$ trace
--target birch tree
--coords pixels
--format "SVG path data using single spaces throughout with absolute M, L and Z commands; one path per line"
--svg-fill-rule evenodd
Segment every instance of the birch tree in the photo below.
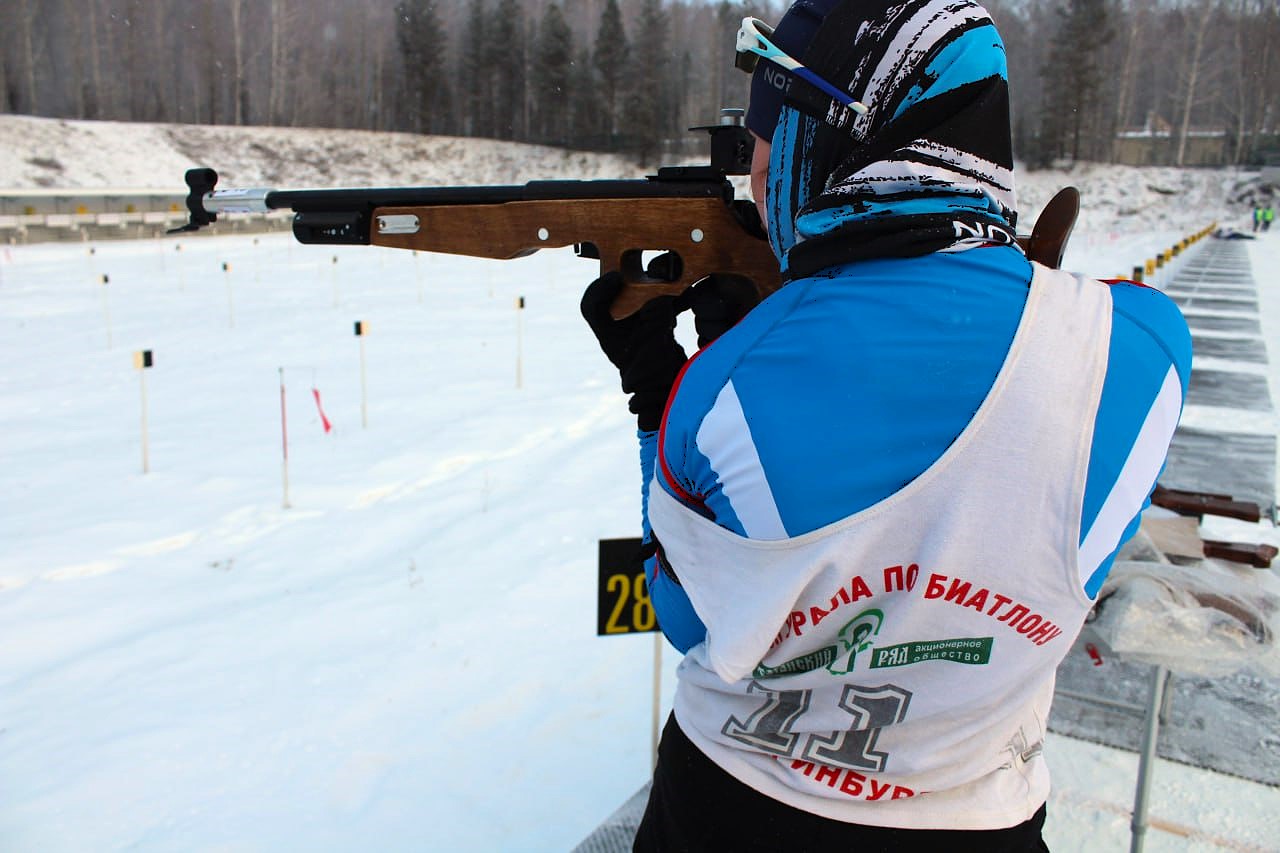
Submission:
M 1189 130 L 1198 92 L 1197 88 L 1201 83 L 1206 40 L 1210 23 L 1215 15 L 1212 0 L 1194 0 L 1186 6 L 1191 27 L 1189 52 L 1187 56 L 1184 90 L 1181 94 L 1181 116 L 1174 164 L 1178 166 L 1184 165 Z

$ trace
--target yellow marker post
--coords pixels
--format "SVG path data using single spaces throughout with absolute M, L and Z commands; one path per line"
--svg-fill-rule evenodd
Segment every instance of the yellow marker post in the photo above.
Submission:
M 134 351 L 133 358 L 134 367 L 139 371 L 141 394 L 141 436 L 142 470 L 144 474 L 149 472 L 149 453 L 147 397 L 145 377 L 147 369 L 153 367 L 153 360 L 152 351 L 148 350 Z
M 522 341 L 523 335 L 522 330 L 523 322 L 522 318 L 525 305 L 525 298 L 521 296 L 517 298 L 515 305 L 517 333 L 516 344 L 516 389 L 522 388 Z
M 282 485 L 283 491 L 282 508 L 287 509 L 291 507 L 289 495 L 288 449 L 287 426 L 286 391 L 284 372 L 284 367 L 278 367 L 279 380 L 280 402 L 282 445 Z
M 364 337 L 368 329 L 367 323 L 357 320 L 354 324 L 354 334 L 359 339 L 360 349 L 361 409 L 362 428 L 367 428 L 367 392 L 366 369 L 366 354 Z
M 229 327 L 234 329 L 234 307 L 233 292 L 230 274 L 231 270 L 230 264 L 224 261 L 221 265 L 222 270 L 224 274 L 224 282 L 226 287 L 227 297 Z
M 112 322 L 110 309 L 109 284 L 109 276 L 103 273 L 99 278 L 102 287 L 102 299 L 106 329 L 107 348 L 111 349 L 113 345 Z
M 181 292 L 185 292 L 185 266 L 181 259 L 182 244 L 176 243 L 174 248 L 178 258 L 176 263 L 178 268 L 179 276 L 179 287 Z
M 415 274 L 415 278 L 417 286 L 418 303 L 421 304 L 424 302 L 424 295 L 423 282 L 418 250 L 412 250 L 412 255 Z

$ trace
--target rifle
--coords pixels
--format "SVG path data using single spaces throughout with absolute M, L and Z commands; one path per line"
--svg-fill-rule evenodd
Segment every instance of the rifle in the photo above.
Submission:
M 620 271 L 626 284 L 610 311 L 616 319 L 630 315 L 653 297 L 678 294 L 709 275 L 726 275 L 748 280 L 762 300 L 782 285 L 779 267 L 753 201 L 735 198 L 729 175 L 749 175 L 754 142 L 742 121 L 742 110 L 726 110 L 721 124 L 694 128 L 710 132 L 710 165 L 664 167 L 644 179 L 532 181 L 523 185 L 497 186 L 290 190 L 261 188 L 217 189 L 217 173 L 208 167 L 187 170 L 189 223 L 168 233 L 192 232 L 217 221 L 220 213 L 264 213 L 285 208 L 294 211 L 292 230 L 299 243 L 372 245 L 495 259 L 521 258 L 541 249 L 573 246 L 578 256 L 600 260 L 600 274 Z M 1031 235 L 1018 239 L 1032 258 L 1057 268 L 1078 209 L 1078 192 L 1068 187 L 1046 208 Z M 660 263 L 645 264 L 644 253 L 660 253 Z
M 628 316 L 654 296 L 678 294 L 709 275 L 732 275 L 749 280 L 762 299 L 782 285 L 780 271 L 753 202 L 735 197 L 728 175 L 749 175 L 753 143 L 737 109 L 722 124 L 693 129 L 710 132 L 710 165 L 664 167 L 644 179 L 535 181 L 515 186 L 431 187 L 296 190 L 253 189 L 216 189 L 217 173 L 208 168 L 187 171 L 189 224 L 170 233 L 196 230 L 215 221 L 220 213 L 263 213 L 278 209 L 293 209 L 293 234 L 303 244 L 361 244 L 497 259 L 519 258 L 547 248 L 574 247 L 578 256 L 600 260 L 600 273 L 620 271 L 626 284 L 611 310 L 616 318 Z M 663 263 L 645 266 L 644 253 L 662 252 Z

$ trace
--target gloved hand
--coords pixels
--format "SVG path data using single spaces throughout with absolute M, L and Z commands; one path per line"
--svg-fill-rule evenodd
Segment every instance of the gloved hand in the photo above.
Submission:
M 630 410 L 636 414 L 639 428 L 644 431 L 657 430 L 671 388 L 686 359 L 685 351 L 674 339 L 676 315 L 685 308 L 678 301 L 679 297 L 657 297 L 626 318 L 614 320 L 608 310 L 625 284 L 620 273 L 611 272 L 592 283 L 583 294 L 581 312 L 597 339 L 603 352 L 619 371 L 623 391 L 631 394 Z
M 699 282 L 679 296 L 681 303 L 693 309 L 699 349 L 705 347 L 741 320 L 759 301 L 759 294 L 749 279 L 729 275 L 713 275 Z

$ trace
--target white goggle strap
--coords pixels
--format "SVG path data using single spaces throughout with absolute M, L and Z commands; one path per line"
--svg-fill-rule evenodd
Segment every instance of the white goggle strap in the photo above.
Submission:
M 753 70 L 758 57 L 771 61 L 815 86 L 844 106 L 859 114 L 868 113 L 867 106 L 851 97 L 848 93 L 832 85 L 773 44 L 768 37 L 773 34 L 773 29 L 759 19 L 747 16 L 743 20 L 736 37 L 736 50 L 740 57 L 744 54 L 753 55 L 750 63 L 739 61 L 738 65 L 748 71 Z

